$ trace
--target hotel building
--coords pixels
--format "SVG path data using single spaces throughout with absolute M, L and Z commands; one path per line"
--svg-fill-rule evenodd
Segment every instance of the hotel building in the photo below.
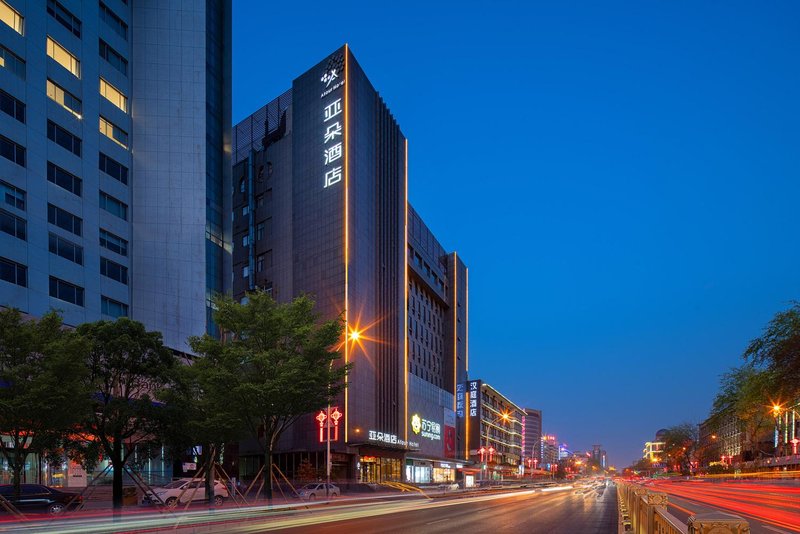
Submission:
M 467 269 L 459 255 L 444 248 L 408 201 L 408 143 L 396 120 L 346 45 L 294 80 L 290 89 L 235 126 L 233 134 L 233 293 L 238 299 L 257 287 L 270 292 L 277 301 L 287 301 L 305 292 L 314 296 L 321 317 L 345 319 L 347 340 L 342 349 L 345 361 L 354 363 L 346 387 L 333 408 L 336 424 L 331 433 L 332 477 L 365 482 L 395 481 L 436 482 L 455 479 L 456 461 L 464 458 L 463 420 L 455 417 L 455 389 L 467 379 Z M 323 473 L 327 437 L 324 411 L 301 419 L 282 436 L 275 462 L 290 477 L 306 458 Z M 261 452 L 245 441 L 240 446 L 240 476 L 251 476 L 258 470 Z
M 501 478 L 521 474 L 523 454 L 522 443 L 524 410 L 515 404 L 493 387 L 479 380 L 470 380 L 466 385 L 466 402 L 468 407 L 467 420 L 467 429 L 469 457 L 479 468 L 484 470 L 482 479 Z M 474 411 L 474 405 L 479 406 L 478 412 Z
M 129 316 L 162 333 L 166 345 L 177 351 L 188 352 L 187 337 L 215 331 L 210 321 L 209 296 L 230 288 L 230 216 L 230 153 L 230 0 L 0 0 L 0 221 L 0 306 L 15 307 L 35 317 L 55 308 L 62 312 L 66 325 Z

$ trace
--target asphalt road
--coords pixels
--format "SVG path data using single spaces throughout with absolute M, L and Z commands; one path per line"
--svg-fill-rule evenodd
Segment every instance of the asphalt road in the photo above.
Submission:
M 22 522 L 0 522 L 0 532 L 17 532 L 73 534 L 140 533 L 162 532 L 203 534 L 208 533 L 260 533 L 270 531 L 297 533 L 333 533 L 352 532 L 361 534 L 411 532 L 415 534 L 442 533 L 514 533 L 617 534 L 617 510 L 616 487 L 609 486 L 574 489 L 570 487 L 521 490 L 498 493 L 456 494 L 431 498 L 414 495 L 379 500 L 337 499 L 332 503 L 319 502 L 311 506 L 300 504 L 272 508 L 261 506 L 226 508 L 211 511 L 198 509 L 175 513 L 148 512 L 127 514 L 116 521 L 106 514 L 78 514 L 68 517 Z
M 369 533 L 387 533 L 412 532 L 416 534 L 455 533 L 461 534 L 476 533 L 520 533 L 609 534 L 617 532 L 617 507 L 616 490 L 612 485 L 601 492 L 593 490 L 579 494 L 574 490 L 533 493 L 510 494 L 489 500 L 477 498 L 467 498 L 441 502 L 433 501 L 418 503 L 413 510 L 362 518 L 349 518 L 345 521 L 338 521 L 305 525 L 301 527 L 281 530 L 288 533 L 302 533 L 311 532 L 324 534 L 348 532 Z

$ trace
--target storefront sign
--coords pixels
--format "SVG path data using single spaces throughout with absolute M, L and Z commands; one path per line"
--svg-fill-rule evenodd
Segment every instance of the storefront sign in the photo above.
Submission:
M 400 438 L 395 434 L 380 432 L 373 430 L 368 430 L 368 440 L 380 442 L 391 445 L 395 445 L 403 447 L 419 448 L 419 442 L 407 441 Z
M 428 439 L 436 441 L 441 440 L 441 426 L 439 423 L 421 418 L 418 414 L 414 414 L 411 419 L 411 426 L 414 433 Z
M 456 444 L 456 420 L 455 413 L 451 410 L 444 408 L 444 456 L 448 458 L 455 458 Z

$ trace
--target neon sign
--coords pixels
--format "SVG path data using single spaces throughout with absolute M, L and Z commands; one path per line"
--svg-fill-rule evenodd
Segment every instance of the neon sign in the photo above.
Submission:
M 342 159 L 344 147 L 342 141 L 343 129 L 340 115 L 344 112 L 342 99 L 341 97 L 323 102 L 323 122 L 324 128 L 323 137 L 324 189 L 343 181 L 343 166 L 335 163 Z M 339 55 L 330 60 L 327 67 L 320 80 L 325 89 L 320 98 L 325 98 L 344 85 L 345 81 L 340 75 L 344 64 L 343 56 Z

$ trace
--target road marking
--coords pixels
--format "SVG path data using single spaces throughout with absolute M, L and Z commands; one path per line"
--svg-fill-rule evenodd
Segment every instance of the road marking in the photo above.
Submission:
M 426 523 L 426 525 L 430 525 L 441 522 L 446 521 L 448 521 L 452 518 L 445 518 L 441 519 L 433 521 Z
M 787 531 L 776 528 L 771 526 L 765 525 L 763 525 L 764 528 L 781 534 L 792 534 Z

